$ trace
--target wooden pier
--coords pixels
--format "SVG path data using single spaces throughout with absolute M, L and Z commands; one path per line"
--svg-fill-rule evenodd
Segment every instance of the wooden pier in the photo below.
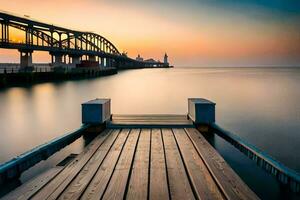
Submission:
M 122 126 L 122 128 L 107 128 L 102 132 L 71 162 L 64 167 L 58 166 L 51 169 L 6 195 L 3 199 L 125 199 L 239 199 L 259 199 L 236 174 L 216 151 L 205 139 L 197 129 L 191 127 L 192 122 L 185 117 L 185 121 L 179 116 L 168 117 L 164 116 L 119 116 L 113 117 L 111 126 Z M 144 128 L 149 125 L 156 128 Z M 181 121 L 180 127 L 175 123 Z
M 188 102 L 188 115 L 112 115 L 110 111 L 110 99 L 96 99 L 82 104 L 82 127 L 76 131 L 62 136 L 21 155 L 4 164 L 0 165 L 0 186 L 19 177 L 22 172 L 42 160 L 47 158 L 82 135 L 97 134 L 94 140 L 85 148 L 81 154 L 72 156 L 29 181 L 4 196 L 3 199 L 133 199 L 259 199 L 248 187 L 217 152 L 206 140 L 202 134 L 217 134 L 236 147 L 269 173 L 275 176 L 280 183 L 287 186 L 294 192 L 299 192 L 300 184 L 300 175 L 240 138 L 215 124 L 215 103 L 202 98 L 190 98 Z
M 188 115 L 112 115 L 110 111 L 110 99 L 96 99 L 82 104 L 82 120 L 83 126 L 78 130 L 40 146 L 0 166 L 0 180 L 7 183 L 12 178 L 16 178 L 25 170 L 41 160 L 46 158 L 81 135 L 97 134 L 90 144 L 78 155 L 70 157 L 64 165 L 59 164 L 41 174 L 7 194 L 3 199 L 133 199 L 259 199 L 232 169 L 220 155 L 206 140 L 203 135 L 216 133 L 235 146 L 268 172 L 272 174 L 283 184 L 288 186 L 293 192 L 299 192 L 300 183 L 298 174 L 235 135 L 223 129 L 215 124 L 215 103 L 205 99 L 193 98 L 188 100 Z
M 64 167 L 55 167 L 18 188 L 7 195 L 2 199 L 118 199 L 207 199 L 259 199 L 236 174 L 216 151 L 195 128 L 137 128 L 107 129 L 101 133 L 74 160 Z

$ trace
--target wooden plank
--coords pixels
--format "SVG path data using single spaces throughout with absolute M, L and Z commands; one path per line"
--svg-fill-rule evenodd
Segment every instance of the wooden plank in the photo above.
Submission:
M 31 198 L 34 200 L 47 199 L 63 182 L 67 180 L 68 181 L 73 179 L 79 172 L 93 155 L 109 135 L 110 137 L 110 130 L 106 130 L 98 136 L 86 147 L 82 153 L 62 170 L 58 175 L 35 195 Z
M 127 193 L 126 199 L 131 199 L 133 200 L 138 199 L 140 200 L 147 199 L 148 191 L 149 160 L 150 156 L 150 133 L 151 129 L 143 129 L 140 136 L 135 156 L 131 174 Z
M 51 168 L 43 173 L 23 184 L 22 185 L 6 195 L 7 196 L 2 197 L 2 200 L 25 200 L 30 198 L 45 185 L 55 177 L 63 168 L 62 166 L 56 166 L 58 167 Z
M 187 119 L 187 115 L 177 115 L 169 114 L 171 115 L 165 114 L 156 114 L 146 115 L 142 114 L 138 115 L 130 115 L 122 114 L 124 115 L 117 114 L 113 114 L 112 117 L 114 119 L 127 119 L 138 118 L 136 119 L 142 118 L 146 119 L 147 118 L 166 118 L 179 119 L 177 118 L 182 119 Z
M 192 128 L 196 127 L 192 124 L 116 124 L 110 123 L 106 126 L 113 129 L 120 129 L 124 128 L 137 129 L 137 128 L 142 129 L 153 129 L 170 128 Z
M 169 199 L 168 183 L 166 171 L 166 165 L 165 160 L 164 149 L 161 134 L 161 130 L 159 129 L 152 129 L 151 140 L 151 147 L 150 176 L 149 197 L 149 199 L 155 199 L 153 200 L 162 199 Z
M 194 190 L 198 196 L 199 199 L 224 199 L 217 185 L 200 157 L 197 152 L 189 138 L 185 133 L 184 129 L 173 129 L 173 131 L 183 159 L 193 186 Z
M 116 120 L 112 121 L 112 123 L 129 124 L 175 124 L 173 125 L 180 124 L 189 124 L 193 123 L 191 121 L 183 120 L 162 120 L 156 119 L 158 120 Z
M 138 123 L 139 121 L 139 123 L 143 122 L 147 123 L 154 122 L 175 122 L 173 123 L 178 122 L 180 123 L 183 122 L 181 123 L 185 122 L 183 123 L 191 122 L 191 121 L 184 119 L 175 119 L 177 120 L 173 119 L 150 119 L 152 120 L 148 119 L 121 119 L 123 120 L 119 119 L 114 119 L 113 122 L 134 122 Z
M 196 129 L 190 128 L 192 129 L 186 129 L 188 135 L 191 139 L 200 155 L 203 159 L 206 165 L 215 179 L 219 186 L 223 191 L 227 199 L 259 199 L 240 178 L 231 168 L 220 155 L 206 140 Z
M 114 171 L 110 181 L 102 199 L 123 199 L 124 197 L 132 165 L 136 149 L 140 134 L 140 130 L 138 129 L 132 129 L 124 147 L 121 154 L 120 158 Z
M 133 119 L 129 118 L 131 119 L 113 119 L 112 122 L 134 122 L 138 123 L 139 121 L 139 123 L 143 122 L 147 123 L 154 122 L 175 122 L 173 123 L 177 122 L 182 123 L 184 122 L 185 123 L 192 122 L 192 121 L 185 119 L 175 119 L 169 118 L 165 119 L 157 118 L 150 119 L 146 118 L 147 119 L 141 118 Z
M 139 125 L 145 124 L 143 125 L 148 124 L 146 125 L 152 124 L 152 125 L 156 124 L 160 125 L 165 124 L 175 125 L 184 124 L 190 125 L 193 124 L 192 121 L 187 119 L 187 116 L 181 115 L 174 116 L 170 115 L 116 115 L 118 116 L 113 115 L 111 124 L 122 124 L 126 125 L 135 124 L 141 124 Z
M 79 198 L 98 169 L 101 164 L 108 153 L 108 152 L 114 143 L 119 133 L 119 130 L 113 130 L 110 134 L 112 135 L 99 147 L 97 151 L 78 174 L 74 180 L 69 180 L 68 182 L 66 181 L 58 187 L 55 191 L 55 192 L 50 195 L 49 199 L 57 199 L 59 196 L 59 199 L 75 199 Z
M 170 189 L 171 199 L 175 199 L 179 200 L 186 199 L 195 199 L 188 177 L 177 146 L 174 136 L 171 129 L 162 129 L 162 135 L 164 143 L 166 156 L 167 166 L 168 176 Z
M 99 199 L 98 197 L 103 195 L 104 192 L 114 170 L 121 153 L 129 134 L 129 129 L 125 129 L 120 132 L 120 133 L 112 148 L 110 150 L 97 172 L 91 181 L 81 197 L 81 199 Z
M 157 115 L 149 116 L 145 115 L 137 116 L 125 116 L 117 117 L 113 115 L 112 120 L 119 120 L 117 121 L 127 120 L 131 121 L 133 120 L 140 121 L 138 120 L 145 121 L 150 120 L 148 121 L 155 120 L 162 120 L 175 121 L 177 120 L 182 121 L 186 121 L 188 120 L 187 116 L 167 116 L 161 115 L 163 116 Z
M 186 117 L 159 117 L 161 116 L 155 117 L 146 117 L 140 116 L 142 117 L 114 117 L 111 119 L 116 120 L 144 120 L 142 121 L 151 120 L 171 120 L 169 121 L 174 120 L 174 121 L 177 120 L 187 120 L 189 119 L 185 116 Z

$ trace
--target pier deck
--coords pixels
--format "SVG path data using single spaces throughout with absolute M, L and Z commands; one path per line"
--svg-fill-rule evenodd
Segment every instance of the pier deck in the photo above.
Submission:
M 181 116 L 145 116 L 115 116 L 111 124 L 101 133 L 73 160 L 65 166 L 57 166 L 16 189 L 4 197 L 4 199 L 125 199 L 242 199 L 259 199 L 236 174 L 196 128 L 195 129 L 188 119 Z M 146 127 L 153 124 L 153 127 Z M 179 127 L 176 121 L 181 125 Z
M 193 122 L 187 118 L 187 115 L 113 115 L 111 120 L 108 125 L 108 127 L 113 128 L 126 128 L 130 127 L 135 128 L 135 127 L 142 128 L 155 128 L 153 127 L 162 128 L 164 127 L 169 128 L 187 128 L 194 127 Z

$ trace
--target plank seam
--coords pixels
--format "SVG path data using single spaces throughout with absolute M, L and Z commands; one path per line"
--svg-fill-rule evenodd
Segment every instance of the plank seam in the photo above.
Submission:
M 1 200 L 2 198 L 5 199 L 8 197 L 9 197 L 10 193 L 15 191 L 17 189 L 21 187 L 26 184 L 42 175 L 44 173 L 45 173 L 50 170 L 54 168 L 56 167 L 54 167 L 52 168 L 51 168 L 37 175 L 28 181 L 22 184 L 14 190 L 11 191 L 2 197 L 0 198 Z M 44 187 L 45 187 L 45 185 L 55 178 L 63 169 L 64 167 L 61 166 L 60 168 L 62 168 L 51 178 L 40 188 L 36 191 L 30 195 L 28 196 L 28 200 L 29 199 L 33 196 Z M 20 199 L 20 195 L 19 198 L 17 199 Z M 23 199 L 22 197 L 21 199 Z
M 118 130 L 118 134 L 114 139 L 108 150 L 105 155 L 103 159 L 99 165 L 97 169 L 91 179 L 92 180 L 95 175 L 102 164 L 108 153 L 119 136 L 119 134 L 121 130 Z M 72 180 L 64 189 L 59 195 L 57 198 L 58 200 L 60 197 L 69 186 L 76 178 L 89 162 L 92 158 L 94 155 L 94 153 L 91 157 L 86 163 L 83 167 Z M 85 191 L 89 184 L 88 183 L 80 195 L 81 198 L 82 195 Z M 95 154 L 97 153 L 101 146 L 104 142 L 103 140 L 103 142 L 95 152 Z M 111 133 L 117 129 L 111 129 L 110 132 Z M 104 140 L 106 141 L 106 140 L 108 137 Z
M 31 198 L 41 190 L 50 182 L 56 177 L 63 171 L 64 167 L 58 172 L 58 173 L 45 184 L 38 190 L 27 198 L 30 199 Z
M 143 130 L 139 129 L 139 133 L 137 141 L 135 145 L 134 153 L 132 158 L 129 172 L 126 183 L 126 185 L 124 194 L 123 199 L 127 199 L 126 198 L 128 191 L 129 184 L 132 172 L 133 165 L 134 163 L 134 159 L 136 154 L 137 148 L 139 141 L 141 133 L 141 131 Z
M 150 198 L 150 183 L 151 167 L 151 153 L 152 137 L 152 129 L 150 129 L 150 140 L 149 153 L 148 168 L 148 177 L 147 192 L 147 200 L 151 199 Z
M 57 198 L 58 199 L 61 195 L 76 178 L 78 175 L 84 168 L 87 164 L 98 151 L 100 148 L 105 142 L 109 137 L 113 130 L 111 128 L 110 131 L 109 129 L 106 137 L 97 148 L 90 158 L 87 161 L 83 166 L 78 172 L 66 186 L 59 194 Z M 54 190 L 54 192 L 56 191 L 58 187 Z M 51 195 L 50 195 L 46 198 L 48 199 Z M 66 179 L 63 181 L 64 182 Z
M 100 198 L 101 199 L 103 199 L 105 193 L 108 187 L 112 177 L 115 171 L 116 167 L 118 163 L 122 153 L 125 145 L 127 141 L 132 129 L 130 129 L 123 144 L 119 154 L 118 157 L 118 158 L 115 164 L 112 172 L 107 183 L 106 182 L 105 189 L 104 189 L 102 194 Z
M 171 129 L 172 131 L 173 136 L 175 140 L 176 145 L 178 149 L 182 162 L 184 166 L 185 171 L 188 178 L 188 180 L 190 184 L 192 190 L 195 198 L 198 200 L 200 199 L 199 195 L 192 180 L 191 176 L 188 170 L 186 163 L 182 154 L 182 152 L 179 146 L 177 139 L 173 130 L 174 129 Z
M 171 198 L 171 194 L 170 190 L 169 177 L 167 163 L 166 156 L 165 147 L 162 131 L 162 129 L 160 129 L 161 138 L 163 147 L 164 157 L 165 167 L 167 182 L 168 190 L 168 194 L 170 200 Z
M 72 162 L 71 162 L 64 166 L 64 167 L 57 175 L 41 188 L 33 195 L 31 195 L 30 199 L 34 197 L 39 192 L 48 185 L 51 181 L 65 170 L 70 164 L 74 162 L 73 160 Z M 89 161 L 100 147 L 106 140 L 108 138 L 109 134 L 111 131 L 110 129 L 109 132 L 105 139 L 101 143 L 97 148 L 90 158 L 89 158 L 87 162 Z M 53 190 L 53 194 L 56 191 L 59 186 L 59 185 Z M 44 198 L 47 199 L 52 195 L 50 194 L 46 197 Z M 66 179 L 63 180 L 60 184 L 64 182 L 68 177 L 67 175 Z M 102 131 L 99 135 L 103 133 L 106 130 Z M 84 168 L 81 168 L 80 170 L 81 171 Z M 84 166 L 83 167 L 86 165 L 84 163 Z M 75 178 L 77 176 L 76 174 Z
M 193 140 L 190 136 L 187 130 L 185 128 L 184 130 L 189 139 L 192 143 L 197 152 L 197 153 L 200 157 L 204 164 L 208 170 L 208 171 L 212 177 L 214 182 L 215 182 L 217 186 L 221 192 L 222 196 L 226 199 L 230 199 L 230 198 L 226 193 L 224 190 L 224 189 L 221 184 L 217 179 L 213 172 L 212 171 L 210 167 L 200 152 L 200 151 Z M 199 134 L 201 134 L 200 131 Z

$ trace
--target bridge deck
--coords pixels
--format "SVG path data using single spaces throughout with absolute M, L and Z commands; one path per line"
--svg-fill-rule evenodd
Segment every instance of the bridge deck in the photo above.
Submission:
M 100 134 L 71 162 L 65 166 L 53 168 L 36 178 L 16 189 L 4 197 L 4 199 L 107 199 L 220 199 L 257 199 L 257 197 L 235 173 L 215 150 L 195 128 L 157 128 L 139 128 L 134 120 L 135 128 L 108 128 Z M 130 120 L 126 120 L 128 125 Z

